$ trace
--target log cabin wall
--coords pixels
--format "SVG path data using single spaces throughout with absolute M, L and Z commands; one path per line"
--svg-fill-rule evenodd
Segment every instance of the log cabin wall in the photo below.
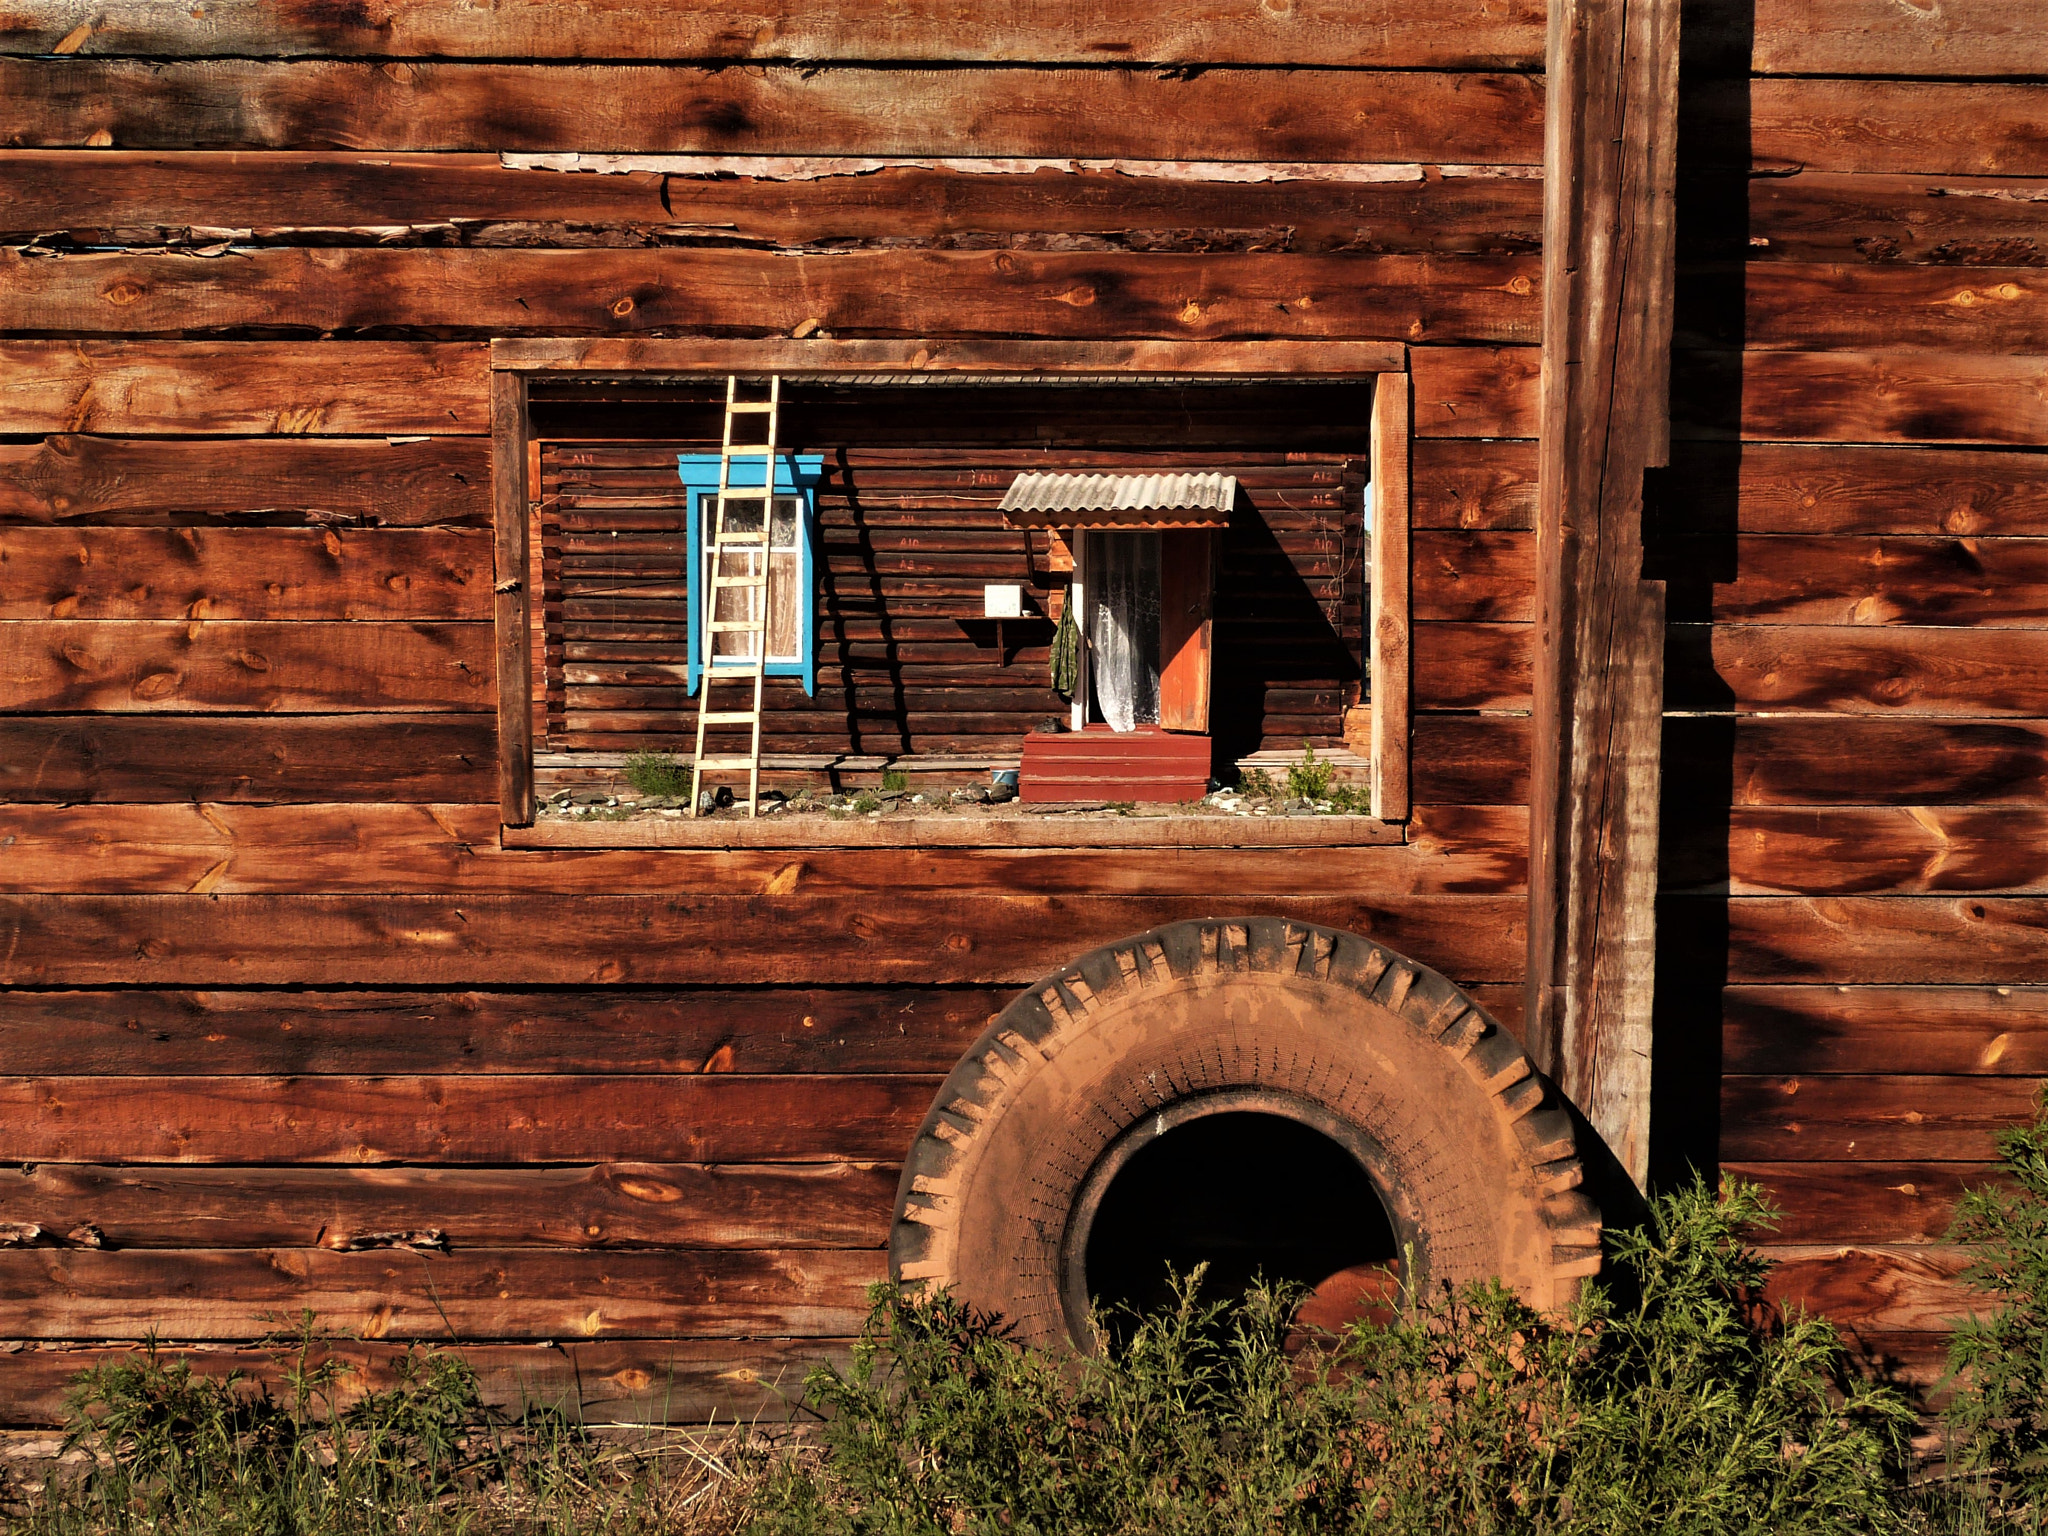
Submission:
M 897 1163 L 942 1074 L 1014 988 L 1094 945 L 1166 920 L 1230 910 L 1277 912 L 1372 934 L 1455 977 L 1512 1024 L 1522 978 L 1543 13 L 1532 3 L 1181 9 L 1153 24 L 1111 8 L 1009 5 L 957 21 L 867 4 L 733 21 L 711 7 L 403 4 L 385 8 L 48 4 L 15 8 L 0 39 L 0 521 L 0 847 L 0 1232 L 0 1420 L 49 1421 L 72 1373 L 152 1332 L 208 1369 L 263 1368 L 271 1320 L 310 1307 L 374 1380 L 408 1339 L 458 1340 L 498 1397 L 576 1395 L 591 1418 L 762 1411 L 758 1381 L 789 1383 L 855 1328 L 882 1255 Z M 1320 851 L 669 853 L 502 849 L 495 787 L 488 337 L 687 334 L 1378 339 L 1414 347 L 1414 808 L 1404 844 Z
M 1991 0 L 1921 11 L 1841 0 L 1815 7 L 1707 0 L 1686 10 L 1673 469 L 1650 493 L 1652 574 L 1670 581 L 1654 1135 L 1666 1178 L 1688 1161 L 1761 1180 L 1787 1212 L 1776 1240 L 1784 1287 L 1849 1327 L 1872 1359 L 1938 1377 L 1946 1322 L 1965 1309 L 1956 1252 L 1938 1247 L 1961 1187 L 1989 1178 L 1995 1131 L 2027 1116 L 2048 1058 L 2043 838 L 2048 646 L 2048 393 L 2048 47 L 2038 7 Z M 1696 1088 L 1719 1074 L 1718 1107 Z

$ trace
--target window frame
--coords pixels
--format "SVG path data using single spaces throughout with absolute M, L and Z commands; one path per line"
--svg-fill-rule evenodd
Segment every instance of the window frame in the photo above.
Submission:
M 825 472 L 822 454 L 777 454 L 774 500 L 797 500 L 800 531 L 797 542 L 799 587 L 808 599 L 800 600 L 796 659 L 782 662 L 771 657 L 764 666 L 764 676 L 800 678 L 806 697 L 816 696 L 819 539 L 816 497 Z M 707 659 L 700 617 L 702 602 L 709 589 L 701 577 L 710 554 L 705 539 L 705 507 L 718 493 L 719 454 L 678 454 L 678 475 L 685 489 L 688 565 L 685 638 L 687 657 L 686 693 L 696 698 Z M 736 460 L 734 470 L 748 467 Z

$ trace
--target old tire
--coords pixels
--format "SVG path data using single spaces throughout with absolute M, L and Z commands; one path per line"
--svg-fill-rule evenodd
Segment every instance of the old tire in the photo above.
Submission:
M 1360 936 L 1269 917 L 1177 923 L 1101 948 L 1034 984 L 995 1019 L 946 1080 L 912 1147 L 898 1191 L 890 1270 L 899 1282 L 943 1286 L 974 1307 L 1003 1314 L 1032 1343 L 1085 1339 L 1086 1290 L 1076 1274 L 1076 1228 L 1103 1183 L 1100 1170 L 1132 1144 L 1214 1104 L 1287 1113 L 1329 1133 L 1366 1163 L 1422 1280 L 1453 1282 L 1498 1275 L 1537 1308 L 1564 1306 L 1598 1265 L 1599 1213 L 1582 1191 L 1572 1123 L 1516 1042 L 1465 994 L 1438 974 Z

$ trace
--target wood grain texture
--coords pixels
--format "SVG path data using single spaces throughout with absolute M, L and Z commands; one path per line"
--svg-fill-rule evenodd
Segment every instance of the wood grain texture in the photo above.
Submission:
M 634 334 L 656 329 L 782 336 L 812 321 L 837 334 L 918 337 L 983 333 L 1205 339 L 1271 336 L 1507 342 L 1534 341 L 1539 324 L 1538 267 L 1529 257 L 1049 254 L 1025 252 L 874 251 L 803 257 L 720 249 L 602 251 L 293 249 L 242 252 L 231 264 L 170 255 L 89 255 L 30 260 L 0 251 L 0 329 L 83 335 L 195 335 L 277 325 L 341 333 L 385 326 L 430 328 L 447 335 Z
M 2048 443 L 2048 358 L 1931 351 L 1868 352 L 1758 352 L 1746 354 L 1740 364 L 1740 421 L 1733 419 L 1719 403 L 1729 399 L 1737 365 L 1731 353 L 1685 353 L 1674 360 L 1673 431 L 1677 437 L 1880 444 L 1910 442 L 2037 446 Z
M 1832 896 L 1828 897 L 1739 897 L 1726 900 L 1728 977 L 1735 982 L 1823 982 L 1831 984 L 2016 985 L 2048 979 L 2048 903 L 2037 897 Z M 1705 897 L 1664 897 L 1675 919 L 1685 919 Z
M 2048 991 L 2023 986 L 1885 987 L 1736 986 L 1721 993 L 1723 1064 L 1731 1072 L 1757 1074 L 1864 1073 L 1880 1062 L 1887 1071 L 1931 1075 L 2048 1076 Z
M 2014 450 L 1776 444 L 1712 445 L 1693 443 L 1675 449 L 1673 477 L 1660 500 L 1661 533 L 1667 538 L 1714 529 L 1751 534 L 1826 534 L 1916 537 L 2038 536 L 2048 533 L 2048 483 L 2036 454 Z
M 326 526 L 410 527 L 443 524 L 482 524 L 488 520 L 487 445 L 477 438 L 431 438 L 419 441 L 353 440 L 188 441 L 114 438 L 61 434 L 37 443 L 0 444 L 0 522 L 152 524 L 295 512 Z
M 1861 1335 L 1949 1328 L 1972 1311 L 1987 1315 L 1996 1308 L 1991 1297 L 1972 1291 L 1960 1281 L 1960 1271 L 1972 1258 L 1968 1250 L 1949 1246 L 1805 1246 L 1774 1243 L 1760 1247 L 1759 1255 L 1775 1265 L 1765 1293 L 1781 1306 L 1796 1305 L 1825 1316 L 1840 1329 Z
M 1372 709 L 1370 791 L 1373 815 L 1392 822 L 1407 818 L 1410 804 L 1410 728 L 1413 662 L 1412 629 L 1415 607 L 1411 597 L 1410 462 L 1413 418 L 1409 375 L 1385 375 L 1375 387 L 1371 431 L 1372 526 L 1370 532 L 1368 687 Z
M 1944 1238 L 1963 1191 L 1997 1184 L 2000 1173 L 1996 1165 L 1951 1162 L 1831 1163 L 1723 1162 L 1722 1172 L 1760 1184 L 1782 1214 L 1772 1240 L 1789 1244 L 1834 1243 L 1928 1244 Z
M 67 147 L 106 133 L 115 148 L 457 150 L 921 156 L 1089 156 L 1187 160 L 1372 161 L 1483 164 L 1539 164 L 1542 82 L 1528 75 L 1304 70 L 1272 75 L 1210 70 L 1176 78 L 1143 71 L 958 67 L 935 70 L 741 66 L 211 61 L 158 63 L 69 58 L 58 62 L 0 61 L 0 137 L 10 147 Z
M 1897 1076 L 1761 1077 L 1729 1075 L 1721 1083 L 1721 1154 L 1726 1159 L 1832 1163 L 1919 1161 L 1981 1163 L 1994 1158 L 1997 1133 L 2032 1119 L 2038 1083 L 2022 1078 Z
M 12 434 L 239 434 L 348 437 L 366 434 L 481 433 L 488 430 L 487 349 L 482 343 L 372 342 L 109 342 L 0 340 L 0 432 Z
M 766 1077 L 698 1074 L 657 1076 L 347 1077 L 0 1078 L 8 1161 L 253 1164 L 432 1162 L 437 1165 L 594 1162 L 893 1161 L 901 1157 L 939 1084 L 937 1076 Z
M 1536 444 L 1532 442 L 1423 440 L 1413 443 L 1411 509 L 1416 529 L 1523 530 L 1534 528 L 1536 485 Z
M 1676 826 L 1662 849 L 1661 877 L 1664 890 L 1728 890 L 1741 895 L 1848 894 L 2033 893 L 2048 891 L 2048 812 L 2020 807 L 1895 807 L 1814 808 L 1742 807 L 1729 812 L 1725 830 Z
M 1416 623 L 1411 634 L 1414 647 L 1414 701 L 1416 710 L 1474 709 L 1523 711 L 1531 707 L 1530 678 L 1533 626 L 1526 624 Z
M 488 709 L 492 706 L 491 628 L 481 623 L 324 623 L 19 620 L 6 625 L 0 710 L 20 713 L 254 711 L 306 713 Z
M 1420 347 L 1410 350 L 1410 367 L 1413 378 L 1414 431 L 1417 438 L 1530 438 L 1536 436 L 1541 357 L 1537 348 L 1458 348 Z
M 1668 643 L 1670 703 L 1674 709 L 1910 715 L 1934 717 L 2035 716 L 2048 681 L 2048 631 L 2029 629 L 1966 630 L 1953 628 L 1804 625 L 1724 626 L 1672 624 Z
M 349 717 L 195 717 L 135 715 L 61 715 L 0 717 L 0 800 L 39 803 L 199 802 L 292 803 L 335 801 L 495 803 L 495 722 L 484 714 L 380 714 Z
M 1975 721 L 1893 720 L 1838 715 L 1801 718 L 1681 718 L 1666 720 L 1675 799 L 1696 804 L 1777 805 L 1875 804 L 1909 806 L 2036 805 L 2048 790 L 2048 725 L 2032 720 Z
M 541 0 L 514 0 L 482 10 L 444 0 L 279 12 L 254 0 L 225 0 L 196 17 L 139 0 L 93 5 L 61 0 L 7 18 L 0 52 L 49 55 L 62 40 L 79 56 L 136 55 L 167 58 L 331 56 L 931 61 L 1240 64 L 1529 69 L 1541 63 L 1543 12 L 1538 4 L 1464 0 L 1424 18 L 1383 0 L 1328 0 L 1275 15 L 1202 0 L 1186 0 L 1138 14 L 1099 1 L 1081 6 L 1042 0 L 996 12 L 965 12 L 939 4 L 888 5 L 862 0 L 824 10 L 776 0 L 744 6 L 601 0 L 567 10 Z
M 1730 571 L 1727 540 L 1671 540 L 1660 546 L 1655 568 L 1669 578 L 1673 620 L 1753 625 L 1786 624 L 1853 626 L 1923 625 L 1986 628 L 2035 628 L 2048 618 L 2048 540 L 1972 536 L 1928 538 L 1828 534 L 1737 537 Z
M 2037 83 L 1936 82 L 1905 80 L 1853 80 L 1759 79 L 1748 86 L 1751 157 L 1760 164 L 1813 171 L 1985 176 L 2038 175 L 2048 163 L 2048 85 Z M 1696 110 L 1711 116 L 1721 104 L 1703 92 Z
M 534 817 L 533 609 L 539 600 L 531 590 L 531 502 L 539 497 L 540 487 L 529 483 L 534 442 L 528 406 L 528 387 L 524 376 L 494 371 L 491 380 L 492 442 L 491 474 L 493 521 L 493 651 L 498 739 L 499 812 L 505 826 L 525 825 Z
M 1528 622 L 1535 617 L 1536 540 L 1526 532 L 1470 532 L 1440 529 L 1418 531 L 1413 538 L 1414 582 L 1414 613 L 1417 620 L 1442 621 Z
M 1530 743 L 1527 717 L 1476 718 L 1419 714 L 1414 721 L 1413 796 L 1416 803 L 1526 803 Z
M 130 620 L 291 620 L 483 619 L 490 613 L 487 536 L 481 531 L 350 531 L 259 528 L 0 528 L 0 565 L 5 567 L 5 586 L 0 588 L 0 619 Z
M 2007 77 L 2048 74 L 2048 41 L 2028 0 L 1947 0 L 1937 9 L 1905 9 L 1881 0 L 1760 0 L 1755 9 L 1749 67 L 1761 74 Z M 1711 28 L 1715 12 L 1702 14 Z
M 422 1167 L 266 1169 L 57 1165 L 0 1171 L 0 1220 L 35 1225 L 57 1242 L 82 1225 L 93 1226 L 113 1250 L 285 1248 L 387 1248 L 403 1234 L 436 1232 L 450 1248 L 666 1249 L 879 1248 L 885 1247 L 898 1174 L 894 1165 L 865 1163 L 789 1164 L 602 1164 L 584 1167 L 511 1169 Z
M 169 985 L 346 985 L 719 984 L 740 971 L 759 984 L 1023 983 L 1091 948 L 1167 922 L 1245 909 L 1245 898 L 968 895 L 895 905 L 874 903 L 871 894 L 857 897 L 645 896 L 23 896 L 0 899 L 0 983 L 24 986 Z M 1463 981 L 1519 980 L 1521 903 L 1514 897 L 1454 896 L 1378 899 L 1347 897 L 1261 897 L 1256 909 L 1372 936 Z
M 1740 338 L 1728 333 L 1727 323 L 1705 314 L 1680 313 L 1680 325 L 1704 333 L 1709 344 L 1740 342 L 1747 347 L 1812 350 L 1864 347 L 1879 337 L 1890 347 L 1921 347 L 1983 352 L 2048 353 L 2048 272 L 2029 266 L 1973 266 L 1963 271 L 1941 266 L 1775 261 L 1748 264 Z M 2042 165 L 2048 168 L 2048 144 L 2043 144 Z
M 1748 184 L 1748 254 L 1752 260 L 1924 262 L 1967 267 L 2048 263 L 2048 239 L 2041 230 L 2042 181 L 2034 177 L 1996 178 L 1807 173 L 1756 178 Z

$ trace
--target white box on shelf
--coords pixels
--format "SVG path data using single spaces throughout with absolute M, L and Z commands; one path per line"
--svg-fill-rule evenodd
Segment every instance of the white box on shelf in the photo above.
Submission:
M 985 608 L 983 617 L 997 619 L 1013 619 L 1022 617 L 1022 586 L 1018 584 L 989 584 L 984 587 Z

